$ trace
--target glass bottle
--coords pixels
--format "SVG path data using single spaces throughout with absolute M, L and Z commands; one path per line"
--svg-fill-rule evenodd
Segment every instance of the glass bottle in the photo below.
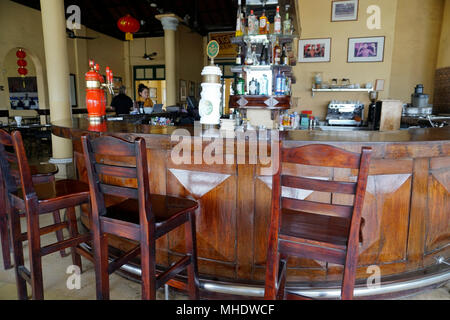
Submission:
M 255 15 L 253 10 L 251 10 L 248 19 L 248 34 L 250 35 L 254 35 L 258 33 L 257 31 L 258 25 L 257 19 Z
M 242 76 L 242 74 L 239 74 L 236 85 L 236 91 L 237 95 L 244 95 L 245 93 L 245 82 Z
M 273 50 L 273 64 L 275 65 L 279 65 L 281 62 L 281 54 L 282 54 L 280 45 L 279 44 L 278 39 L 277 37 Z
M 265 9 L 264 9 L 262 14 L 260 18 L 259 19 L 259 34 L 266 34 L 267 32 L 267 22 L 268 20 L 265 13 Z
M 291 35 L 292 33 L 291 20 L 289 16 L 289 8 L 287 5 L 286 10 L 286 17 L 283 23 L 283 31 L 284 35 Z
M 281 59 L 281 63 L 284 65 L 289 65 L 290 61 L 289 63 L 289 56 L 287 52 L 287 49 L 285 45 L 283 45 L 282 55 Z
M 262 79 L 261 82 L 260 94 L 263 95 L 267 95 L 269 94 L 268 89 L 269 82 L 268 78 L 266 74 L 264 74 Z
M 279 68 L 276 78 L 275 91 L 275 95 L 282 95 L 283 83 L 283 78 L 281 74 L 281 70 Z
M 243 36 L 243 27 L 241 17 L 242 12 L 241 7 L 241 0 L 238 0 L 238 7 L 236 23 L 236 31 L 235 36 L 237 37 L 239 37 Z
M 236 65 L 242 65 L 241 49 L 240 45 L 239 47 L 238 45 L 238 51 L 236 59 Z
M 266 34 L 270 34 L 270 22 L 268 19 L 267 22 Z
M 247 47 L 247 52 L 245 60 L 245 65 L 253 65 L 253 59 L 251 47 L 249 44 Z
M 281 34 L 282 30 L 282 25 L 281 21 L 280 10 L 279 6 L 277 6 L 276 13 L 274 20 L 274 34 L 278 34 L 277 35 Z

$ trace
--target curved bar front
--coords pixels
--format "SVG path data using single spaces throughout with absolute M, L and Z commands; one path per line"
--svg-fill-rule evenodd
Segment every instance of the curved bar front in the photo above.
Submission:
M 450 267 L 438 262 L 440 256 L 448 260 L 450 252 L 450 128 L 436 129 L 414 129 L 391 132 L 347 131 L 294 131 L 282 133 L 283 144 L 289 148 L 318 142 L 328 144 L 359 153 L 364 145 L 373 148 L 373 154 L 363 214 L 363 240 L 360 250 L 355 297 L 383 296 L 422 290 L 439 284 L 450 279 Z M 223 158 L 223 164 L 206 164 L 201 155 L 211 152 L 215 139 L 205 138 L 199 148 L 193 147 L 186 159 L 193 160 L 191 164 L 181 163 L 172 157 L 172 151 L 182 139 L 171 141 L 171 134 L 200 136 L 193 127 L 180 128 L 170 127 L 165 128 L 119 122 L 106 122 L 100 127 L 91 127 L 86 118 L 76 118 L 70 123 L 53 123 L 53 135 L 73 140 L 75 161 L 80 180 L 87 180 L 85 168 L 81 158 L 80 136 L 87 133 L 91 135 L 111 134 L 130 140 L 142 136 L 147 142 L 152 192 L 196 199 L 200 205 L 197 221 L 197 245 L 202 286 L 205 291 L 257 297 L 262 297 L 264 279 L 271 193 L 271 177 L 260 163 L 236 163 L 216 151 L 215 155 Z M 314 260 L 291 258 L 288 264 L 288 288 L 310 296 L 336 297 L 342 271 L 341 266 Z M 157 263 L 165 268 L 177 260 L 184 247 L 184 233 L 180 229 L 157 241 Z M 355 179 L 353 171 L 293 167 L 285 168 L 294 174 L 343 180 Z M 347 205 L 352 199 L 347 196 L 302 190 L 295 195 L 303 199 Z M 130 249 L 132 244 L 122 239 L 115 238 L 110 241 L 111 246 L 122 251 Z M 234 156 L 239 145 L 235 139 L 228 139 L 222 146 Z M 138 265 L 128 265 L 126 272 L 139 274 Z M 373 285 L 372 281 L 381 275 L 381 286 Z M 83 223 L 88 226 L 87 216 L 83 215 Z M 131 184 L 124 180 L 123 185 Z

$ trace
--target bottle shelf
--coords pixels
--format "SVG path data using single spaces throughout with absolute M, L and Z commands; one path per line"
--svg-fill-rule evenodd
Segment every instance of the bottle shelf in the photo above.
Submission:
M 231 72 L 236 73 L 243 73 L 245 68 L 246 69 L 251 71 L 266 70 L 274 70 L 278 71 L 279 68 L 281 72 L 286 72 L 290 73 L 292 70 L 292 66 L 288 65 L 236 65 L 231 67 Z
M 254 109 L 279 110 L 286 110 L 291 108 L 291 96 L 281 95 L 261 96 L 263 95 L 235 95 L 231 96 L 230 95 L 229 108 Z
M 280 43 L 280 44 L 291 43 L 293 42 L 294 38 L 298 37 L 298 35 L 268 34 L 259 34 L 257 35 L 246 35 L 238 37 L 234 37 L 230 40 L 234 44 L 241 45 L 245 45 L 248 43 L 255 44 L 267 42 L 274 42 L 278 39 Z
M 312 88 L 312 95 L 314 98 L 315 94 L 315 93 L 326 92 L 366 92 L 368 93 L 374 90 L 375 89 L 361 88 L 357 89 L 353 88 L 336 88 L 322 89 L 318 89 Z

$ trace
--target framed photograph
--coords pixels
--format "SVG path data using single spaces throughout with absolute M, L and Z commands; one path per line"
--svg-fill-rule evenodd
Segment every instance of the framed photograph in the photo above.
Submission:
M 384 49 L 385 37 L 370 37 L 366 38 L 349 38 L 348 51 L 348 62 L 382 62 L 384 59 Z
M 189 96 L 191 96 L 195 97 L 195 94 L 196 86 L 195 82 L 191 81 L 189 81 Z
M 157 88 L 149 88 L 149 97 L 152 98 L 157 98 Z
M 299 50 L 298 48 L 299 56 L 298 61 L 303 63 L 312 62 L 331 62 L 331 38 L 325 38 L 323 39 L 303 39 L 299 40 Z
M 184 80 L 180 80 L 180 100 L 181 102 L 185 102 L 187 99 L 187 82 Z
M 375 91 L 384 91 L 384 81 L 385 83 L 384 79 L 377 79 L 376 82 L 375 87 Z
M 359 4 L 358 0 L 337 0 L 332 2 L 332 11 L 331 20 L 332 22 L 347 21 L 358 21 L 358 10 Z

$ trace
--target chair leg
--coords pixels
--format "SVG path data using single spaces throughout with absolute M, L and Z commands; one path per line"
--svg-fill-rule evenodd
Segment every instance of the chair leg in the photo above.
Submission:
M 99 230 L 95 230 L 93 235 L 94 251 L 95 270 L 96 278 L 96 292 L 97 300 L 110 300 L 109 284 L 108 261 L 108 243 L 106 234 L 100 234 Z
M 196 232 L 196 225 L 195 212 L 191 212 L 189 215 L 189 221 L 185 227 L 185 232 L 186 250 L 188 255 L 190 255 L 190 260 L 191 262 L 187 268 L 188 278 L 188 288 L 189 298 L 192 300 L 199 300 L 199 287 L 198 272 L 197 255 Z
M 140 243 L 141 247 L 141 268 L 142 276 L 141 274 L 142 288 L 142 300 L 156 300 L 156 260 L 155 239 L 150 239 L 152 233 L 154 236 L 154 231 L 150 233 L 149 228 L 141 228 L 142 235 Z
M 277 286 L 279 263 L 279 253 L 275 250 L 271 250 L 274 248 L 269 248 L 268 251 L 266 266 L 265 289 L 265 293 L 264 300 L 276 300 L 277 294 Z M 270 246 L 270 239 L 269 244 Z
M 8 221 L 6 212 L 1 211 L 3 212 L 0 212 L 0 237 L 2 248 L 2 253 L 4 265 L 4 269 L 7 270 L 12 269 L 11 254 L 10 239 L 8 229 Z
M 51 214 L 53 214 L 53 219 L 55 224 L 61 223 L 60 211 L 55 211 Z M 58 242 L 60 242 L 64 240 L 63 232 L 62 230 L 58 230 L 54 233 L 56 233 L 56 237 Z M 61 250 L 60 249 L 60 253 L 61 257 L 67 257 L 68 255 L 65 249 Z
M 280 274 L 278 278 L 279 280 L 279 285 L 277 295 L 277 300 L 284 300 L 286 295 L 285 288 L 286 281 L 287 275 L 287 256 L 286 256 L 282 254 L 280 256 L 279 268 L 279 272 Z
M 41 245 L 40 240 L 39 215 L 32 209 L 27 211 L 26 215 L 27 221 L 27 233 L 29 249 L 30 270 L 31 276 L 32 296 L 34 300 L 44 300 L 44 295 L 42 267 Z
M 19 268 L 24 266 L 23 245 L 20 239 L 21 233 L 21 229 L 20 218 L 18 214 L 15 210 L 11 208 L 8 213 L 9 217 L 10 236 L 13 249 L 14 265 L 17 289 L 18 299 L 21 300 L 27 300 L 28 298 L 27 287 L 26 280 L 22 278 L 19 272 Z
M 73 207 L 67 208 L 67 216 L 69 223 L 69 232 L 71 237 L 74 238 L 78 236 L 79 236 L 76 214 L 74 206 Z M 71 247 L 71 251 L 72 259 L 73 264 L 79 267 L 80 268 L 80 272 L 82 272 L 82 266 L 81 257 L 76 251 L 76 247 Z
M 351 300 L 353 299 L 354 289 L 356 274 L 356 266 L 357 262 L 356 259 L 347 258 L 346 264 L 345 264 L 342 284 L 341 295 L 341 299 L 344 300 Z M 356 260 L 354 261 L 351 260 Z

